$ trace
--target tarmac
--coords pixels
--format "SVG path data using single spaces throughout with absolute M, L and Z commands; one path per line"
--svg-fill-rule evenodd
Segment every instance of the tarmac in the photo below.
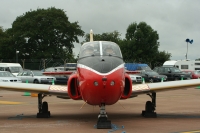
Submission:
M 95 125 L 96 125 L 99 112 L 99 107 L 86 104 L 81 100 L 61 99 L 54 96 L 49 96 L 44 98 L 43 101 L 47 101 L 49 106 L 49 110 L 51 113 L 51 118 L 35 118 L 38 111 L 37 97 L 26 96 L 21 92 L 15 92 L 0 90 L 0 133 L 112 133 L 181 133 L 200 133 L 200 89 L 190 88 L 185 89 L 172 91 L 161 92 L 157 93 L 156 106 L 157 118 L 145 118 L 141 116 L 142 110 L 144 110 L 146 101 L 150 100 L 150 97 L 146 94 L 136 97 L 124 100 L 121 100 L 114 105 L 106 106 L 106 110 L 108 115 L 108 119 L 112 122 L 113 129 L 96 129 Z

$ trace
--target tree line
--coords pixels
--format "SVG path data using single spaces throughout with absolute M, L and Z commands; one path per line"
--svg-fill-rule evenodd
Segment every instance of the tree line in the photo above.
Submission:
M 72 50 L 75 43 L 83 43 L 89 41 L 89 33 L 85 34 L 78 22 L 70 22 L 64 10 L 53 7 L 46 9 L 38 9 L 33 11 L 29 11 L 20 16 L 17 17 L 12 24 L 12 28 L 7 29 L 3 29 L 3 27 L 0 27 L 0 59 L 16 59 L 16 51 L 21 51 L 17 54 L 19 59 L 46 59 L 50 58 L 55 59 L 72 60 L 77 61 Z M 112 32 L 107 32 L 100 34 L 94 34 L 94 40 L 97 41 L 102 40 L 107 41 L 111 41 L 117 43 L 121 49 L 123 57 L 125 62 L 136 62 L 147 63 L 152 67 L 156 65 L 162 64 L 165 60 L 170 60 L 171 54 L 165 51 L 159 51 L 158 49 L 161 44 L 159 42 L 159 35 L 156 31 L 151 28 L 151 26 L 144 22 L 137 23 L 133 22 L 128 26 L 126 30 L 126 34 L 124 39 L 121 38 L 121 34 L 117 30 Z M 79 37 L 83 37 L 85 38 L 83 42 L 79 42 Z

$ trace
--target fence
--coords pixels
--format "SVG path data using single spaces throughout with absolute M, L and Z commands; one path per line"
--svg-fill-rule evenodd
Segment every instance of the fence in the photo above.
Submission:
M 54 67 L 58 66 L 63 65 L 70 62 L 71 63 L 76 63 L 76 61 L 74 60 L 58 59 L 20 59 L 19 58 L 18 63 L 20 63 L 23 69 L 39 70 L 45 69 L 49 67 Z M 16 63 L 16 60 L 14 59 L 0 59 L 0 62 L 5 63 Z

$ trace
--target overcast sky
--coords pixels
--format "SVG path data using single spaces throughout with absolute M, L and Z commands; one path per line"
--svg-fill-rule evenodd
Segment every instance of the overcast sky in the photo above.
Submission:
M 85 33 L 89 33 L 90 29 L 93 29 L 94 34 L 101 34 L 107 32 L 112 32 L 116 30 L 121 33 L 122 40 L 125 36 L 127 27 L 134 22 L 138 23 L 145 22 L 153 28 L 159 35 L 159 39 L 160 45 L 159 50 L 168 52 L 172 54 L 171 59 L 179 60 L 180 59 L 185 59 L 185 55 L 187 51 L 187 45 L 186 41 L 187 38 L 194 41 L 193 44 L 188 44 L 188 59 L 194 60 L 195 59 L 200 58 L 200 16 L 199 18 L 200 10 L 200 0 L 134 0 L 1 0 L 0 7 L 0 25 L 5 29 L 12 27 L 12 23 L 17 17 L 28 11 L 33 10 L 37 10 L 37 8 L 42 8 L 46 9 L 52 7 L 63 9 L 68 17 L 70 22 L 78 21 L 82 29 Z M 80 44 L 76 44 L 74 51 L 77 55 L 80 48 Z

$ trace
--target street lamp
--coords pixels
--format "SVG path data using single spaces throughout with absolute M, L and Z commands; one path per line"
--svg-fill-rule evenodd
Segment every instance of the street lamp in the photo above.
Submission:
M 186 40 L 187 44 L 187 49 L 186 53 L 185 57 L 186 55 L 186 59 L 187 61 L 188 53 L 188 41 L 191 45 L 193 42 L 194 41 L 187 38 Z
M 16 63 L 18 63 L 18 55 L 19 51 L 16 50 Z

